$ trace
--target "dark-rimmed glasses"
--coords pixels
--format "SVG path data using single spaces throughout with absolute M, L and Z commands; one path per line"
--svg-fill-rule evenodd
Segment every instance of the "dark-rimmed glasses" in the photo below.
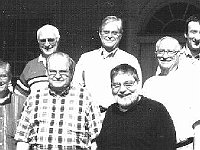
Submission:
M 172 56 L 177 54 L 179 51 L 172 50 L 168 50 L 160 49 L 155 52 L 157 55 L 165 55 L 163 54 L 168 53 L 166 54 Z

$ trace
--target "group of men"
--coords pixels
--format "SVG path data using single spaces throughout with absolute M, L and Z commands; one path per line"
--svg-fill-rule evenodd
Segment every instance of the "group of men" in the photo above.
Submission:
M 25 67 L 13 91 L 9 89 L 11 79 L 10 64 L 4 61 L 0 61 L 0 103 L 3 114 L 8 116 L 2 116 L 11 122 L 6 127 L 4 139 L 10 138 L 13 143 L 11 146 L 5 142 L 3 144 L 5 150 L 10 150 L 14 149 L 21 150 L 77 150 L 82 149 L 115 150 L 159 150 L 194 149 L 196 150 L 200 148 L 200 116 L 198 112 L 198 85 L 200 80 L 198 80 L 198 57 L 200 50 L 200 19 L 196 16 L 189 18 L 186 28 L 185 36 L 187 40 L 184 50 L 177 40 L 171 37 L 166 36 L 158 40 L 155 53 L 159 64 L 156 75 L 147 80 L 142 89 L 142 74 L 140 66 L 137 59 L 132 55 L 118 48 L 123 33 L 122 20 L 114 16 L 108 16 L 103 20 L 99 30 L 99 34 L 102 44 L 100 48 L 86 53 L 82 55 L 76 65 L 70 56 L 60 51 L 58 47 L 60 36 L 58 29 L 51 25 L 46 25 L 40 28 L 37 32 L 37 39 L 41 53 L 39 57 L 29 62 Z M 23 97 L 20 102 L 17 98 L 11 97 Z M 13 125 L 12 130 L 7 127 Z M 197 89 L 192 89 L 195 85 Z M 13 117 L 13 113 L 18 115 Z M 23 101 L 23 110 L 21 104 Z

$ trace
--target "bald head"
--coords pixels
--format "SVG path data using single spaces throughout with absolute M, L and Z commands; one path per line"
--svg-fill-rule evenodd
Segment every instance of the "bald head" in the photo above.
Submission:
M 157 41 L 156 46 L 156 51 L 160 49 L 164 49 L 162 48 L 167 49 L 172 49 L 176 51 L 180 51 L 181 47 L 181 46 L 178 41 L 174 38 L 172 37 L 166 36 L 162 38 Z

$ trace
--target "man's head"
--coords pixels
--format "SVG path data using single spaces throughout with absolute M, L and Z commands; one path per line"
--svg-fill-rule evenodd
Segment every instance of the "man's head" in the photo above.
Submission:
M 8 85 L 11 80 L 12 77 L 10 64 L 7 62 L 3 62 L 5 61 L 0 60 L 0 92 L 4 91 L 8 89 Z
M 193 15 L 189 17 L 186 21 L 185 29 L 185 33 L 184 35 L 187 41 L 186 40 L 186 45 L 194 55 L 199 54 L 200 50 L 200 16 L 198 15 Z
M 179 58 L 180 54 L 181 46 L 178 41 L 174 38 L 167 36 L 158 40 L 156 44 L 156 49 L 155 53 L 159 64 L 159 66 L 161 69 L 161 73 L 165 71 L 168 73 L 175 68 L 176 68 L 179 62 Z
M 139 78 L 137 72 L 137 70 L 131 66 L 127 64 L 121 64 L 112 69 L 111 72 L 110 77 L 111 75 L 111 86 L 113 95 L 120 107 L 124 109 L 128 109 L 128 108 L 131 104 L 136 102 L 138 99 L 139 93 L 138 93 L 140 89 L 138 84 L 140 79 Z
M 47 58 L 47 69 L 50 86 L 53 90 L 58 91 L 63 91 L 68 87 L 69 87 L 73 77 L 75 64 L 73 60 L 66 54 L 61 52 L 57 52 L 52 54 Z
M 118 47 L 118 45 L 121 39 L 123 31 L 122 26 L 122 21 L 121 19 L 116 17 L 117 16 L 108 16 L 104 19 L 103 19 L 101 27 L 99 29 L 99 34 L 102 44 L 103 47 L 109 52 L 113 50 L 117 47 Z
M 47 25 L 49 24 L 45 25 L 39 29 L 38 28 L 37 35 L 37 40 L 39 44 L 39 46 L 42 52 L 44 57 L 49 57 L 47 56 L 53 53 L 57 50 L 58 44 L 60 37 L 60 36 L 59 32 L 57 28 L 51 25 Z

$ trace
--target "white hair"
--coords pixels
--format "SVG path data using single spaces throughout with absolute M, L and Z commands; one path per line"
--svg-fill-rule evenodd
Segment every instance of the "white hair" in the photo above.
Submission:
M 60 36 L 59 31 L 55 26 L 47 24 L 47 25 L 42 26 L 42 27 L 37 30 L 37 39 L 39 39 L 39 34 L 40 36 L 41 32 L 45 32 L 43 31 L 48 32 L 53 32 L 58 40 L 60 39 Z

